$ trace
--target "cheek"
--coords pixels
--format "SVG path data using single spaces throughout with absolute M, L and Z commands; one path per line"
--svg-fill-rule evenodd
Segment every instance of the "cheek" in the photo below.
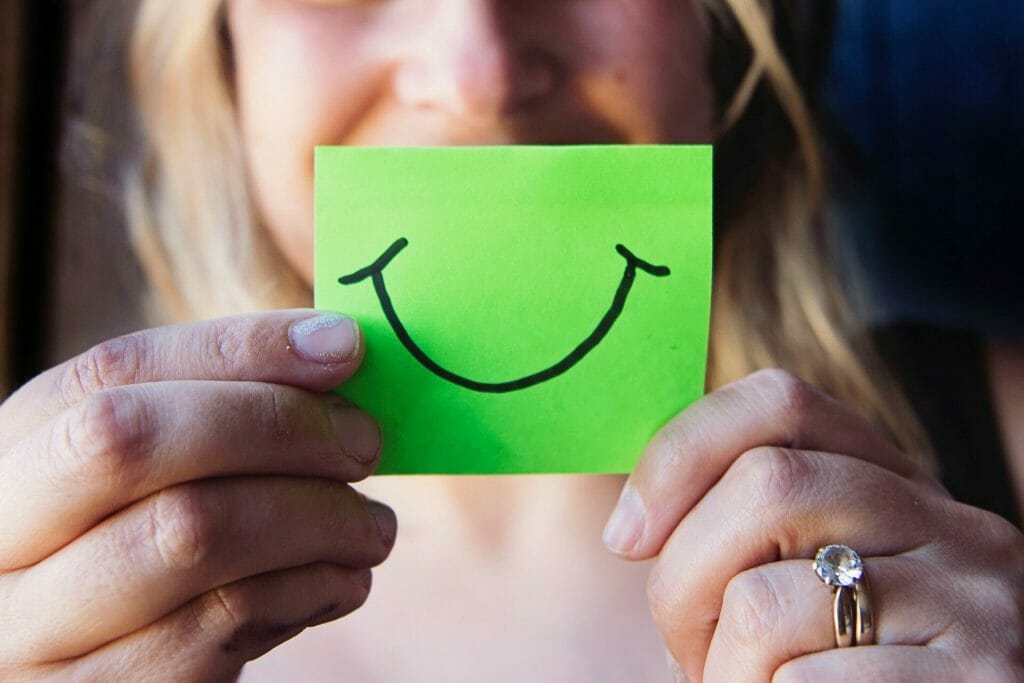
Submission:
M 581 86 L 594 106 L 610 113 L 620 128 L 631 132 L 630 143 L 707 143 L 712 139 L 713 98 L 707 74 L 705 35 L 695 3 L 684 0 L 595 0 L 578 5 L 579 14 L 574 24 L 581 30 L 575 44 L 587 46 L 576 53 L 574 67 L 581 76 Z
M 286 259 L 310 282 L 312 278 L 313 150 L 319 144 L 340 144 L 357 136 L 359 125 L 387 110 L 390 59 L 398 31 L 407 38 L 409 18 L 401 13 L 404 3 L 369 5 L 367 11 L 343 11 L 285 0 L 230 0 L 228 13 L 236 67 L 236 95 L 250 178 L 258 210 Z M 704 44 L 692 1 L 686 0 L 588 0 L 567 2 L 549 10 L 557 21 L 544 22 L 543 39 L 559 56 L 588 105 L 622 132 L 629 142 L 709 142 L 711 99 L 705 76 Z M 393 137 L 413 125 L 406 116 L 402 128 L 388 131 Z
M 355 123 L 375 97 L 381 77 L 374 70 L 373 48 L 358 17 L 338 17 L 338 13 L 280 2 L 241 1 L 235 4 L 230 21 L 235 61 L 236 97 L 249 174 L 258 210 L 286 259 L 310 282 L 312 275 L 313 175 L 313 149 L 319 144 L 336 144 Z

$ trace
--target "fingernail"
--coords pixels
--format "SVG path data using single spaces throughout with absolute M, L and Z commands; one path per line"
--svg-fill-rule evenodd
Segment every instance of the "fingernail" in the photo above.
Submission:
M 379 530 L 381 537 L 386 545 L 391 545 L 395 539 L 397 528 L 397 521 L 394 513 L 388 506 L 372 501 L 367 501 L 369 510 L 374 518 Z
M 357 355 L 359 342 L 359 333 L 355 321 L 343 314 L 329 313 L 295 322 L 289 328 L 289 337 L 293 350 L 303 359 L 317 363 L 332 364 L 349 361 Z
M 381 446 L 381 435 L 379 427 L 375 419 L 364 411 L 348 407 L 339 406 L 334 408 L 331 414 L 332 423 L 345 454 L 362 464 L 369 464 L 377 459 Z
M 622 555 L 630 553 L 636 548 L 644 529 L 644 509 L 642 500 L 636 490 L 628 485 L 624 488 L 617 505 L 610 517 L 603 533 L 603 543 L 612 552 Z

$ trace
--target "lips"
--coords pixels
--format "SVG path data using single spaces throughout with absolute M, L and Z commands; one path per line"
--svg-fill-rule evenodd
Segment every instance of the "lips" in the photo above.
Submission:
M 387 97 L 368 110 L 362 120 L 334 144 L 389 147 L 430 147 L 463 146 L 620 144 L 633 141 L 615 125 L 598 114 L 595 108 L 588 105 L 581 95 L 568 93 L 555 99 L 521 106 L 511 111 L 498 111 L 475 122 L 459 118 L 441 109 L 410 107 Z

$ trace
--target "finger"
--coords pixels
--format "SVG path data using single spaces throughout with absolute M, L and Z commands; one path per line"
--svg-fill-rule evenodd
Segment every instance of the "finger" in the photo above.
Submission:
M 357 568 L 372 567 L 385 559 L 395 539 L 395 514 L 383 505 L 366 500 L 348 486 L 323 479 L 259 478 L 199 482 L 168 488 L 119 513 L 35 567 L 2 578 L 18 586 L 10 594 L 3 613 L 5 640 L 2 647 L 40 659 L 78 656 L 152 622 L 209 589 L 257 574 L 321 561 Z
M 831 650 L 810 655 L 788 662 L 777 671 L 772 679 L 773 683 L 806 683 L 853 678 L 864 681 L 927 681 L 931 683 L 961 683 L 965 681 L 1019 681 L 1020 672 L 1002 671 L 1001 676 L 993 667 L 967 662 L 949 652 L 925 646 L 872 646 Z
M 328 391 L 349 378 L 362 360 L 363 346 L 357 325 L 348 317 L 303 309 L 246 315 L 148 330 L 106 341 L 33 379 L 0 406 L 0 446 L 9 446 L 87 395 L 118 386 L 172 380 L 243 380 L 295 386 L 314 391 Z
M 333 620 L 352 612 L 363 604 L 370 590 L 371 576 L 369 569 L 354 569 L 321 563 L 251 577 L 210 591 L 149 626 L 107 645 L 74 663 L 68 673 L 76 680 L 175 680 L 230 681 L 235 679 L 245 662 L 258 657 L 309 627 Z
M 26 439 L 0 461 L 0 498 L 13 513 L 0 517 L 0 569 L 9 570 L 35 564 L 115 511 L 173 484 L 202 478 L 240 474 L 274 474 L 322 477 L 352 482 L 366 477 L 375 465 L 380 445 L 380 433 L 372 418 L 336 396 L 315 394 L 290 387 L 249 382 L 155 382 L 153 383 L 114 388 L 90 395 Z
M 648 589 L 653 614 L 675 657 L 688 673 L 701 670 L 728 581 L 745 570 L 782 559 L 812 558 L 819 547 L 832 543 L 847 544 L 863 556 L 887 556 L 914 549 L 933 540 L 936 511 L 918 486 L 882 468 L 845 456 L 761 447 L 744 455 L 679 525 L 664 547 L 650 574 Z
M 763 445 L 843 453 L 880 466 L 911 479 L 938 487 L 927 473 L 900 452 L 862 418 L 838 402 L 781 370 L 763 371 L 718 390 L 691 406 L 660 431 L 643 455 L 623 489 L 622 496 L 605 529 L 604 542 L 610 549 L 629 559 L 640 560 L 654 556 L 682 518 L 743 452 Z
M 719 618 L 703 666 L 703 681 L 766 681 L 786 662 L 804 655 L 834 649 L 836 645 L 832 614 L 833 592 L 815 576 L 809 560 L 792 560 L 760 566 L 736 575 L 726 586 Z M 957 594 L 947 575 L 936 572 L 933 565 L 916 556 L 864 558 L 865 574 L 870 586 L 872 610 L 875 616 L 875 637 L 878 644 L 924 645 L 950 627 L 950 598 L 955 599 Z

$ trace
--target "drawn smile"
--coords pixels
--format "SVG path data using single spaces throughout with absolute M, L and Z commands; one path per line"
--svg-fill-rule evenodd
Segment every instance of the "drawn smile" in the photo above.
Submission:
M 637 257 L 621 244 L 616 245 L 616 250 L 626 261 L 625 269 L 610 306 L 592 332 L 560 361 L 541 371 L 513 380 L 494 383 L 481 382 L 461 376 L 442 367 L 430 358 L 411 337 L 397 315 L 384 281 L 383 270 L 408 244 L 407 238 L 399 238 L 384 253 L 371 264 L 351 274 L 339 278 L 338 282 L 343 285 L 353 285 L 371 277 L 381 307 L 395 334 L 411 355 L 429 371 L 445 380 L 474 391 L 490 393 L 505 393 L 525 389 L 559 376 L 575 365 L 603 340 L 614 324 L 623 310 L 638 269 L 656 277 L 666 277 L 671 273 L 667 266 L 655 266 Z

